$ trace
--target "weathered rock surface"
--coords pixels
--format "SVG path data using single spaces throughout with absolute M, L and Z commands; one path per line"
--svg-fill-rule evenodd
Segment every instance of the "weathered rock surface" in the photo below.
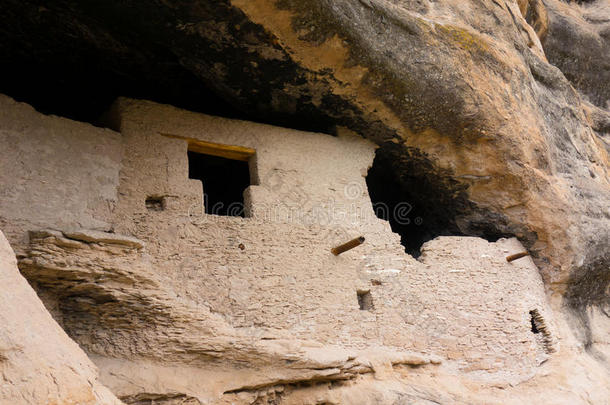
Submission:
M 607 397 L 607 326 L 603 312 L 583 303 L 589 323 L 577 340 L 568 323 L 565 308 L 549 305 L 540 274 L 530 257 L 508 263 L 505 256 L 524 249 L 515 237 L 491 242 L 475 237 L 440 237 L 426 243 L 418 260 L 407 254 L 389 224 L 375 215 L 364 176 L 374 159 L 375 145 L 347 131 L 336 137 L 202 115 L 151 102 L 119 99 L 112 115 L 121 135 L 117 143 L 117 133 L 54 117 L 41 117 L 26 106 L 1 97 L 5 113 L 2 133 L 7 149 L 20 152 L 7 155 L 8 169 L 26 160 L 32 170 L 0 172 L 0 191 L 12 201 L 0 211 L 0 217 L 18 253 L 20 269 L 34 287 L 54 318 L 100 368 L 100 381 L 125 403 L 152 404 L 350 403 L 358 404 L 430 401 L 441 403 L 526 403 L 534 398 L 555 403 L 603 403 Z M 256 150 L 256 159 L 249 162 L 254 178 L 246 191 L 248 217 L 208 215 L 201 211 L 205 182 L 189 178 L 188 146 L 194 142 L 238 145 Z M 71 222 L 39 193 L 38 185 L 62 187 L 55 174 L 65 155 L 51 152 L 46 159 L 35 161 L 40 145 L 29 140 L 45 133 L 49 152 L 57 148 L 88 151 L 79 138 L 96 134 L 107 139 L 90 140 L 90 145 L 115 145 L 105 153 L 120 156 L 104 173 L 119 184 L 95 194 L 89 187 L 67 193 L 75 207 L 112 205 L 113 209 L 79 210 Z M 330 254 L 330 247 L 362 233 L 367 243 L 338 257 Z M 99 181 L 92 170 L 71 172 L 70 183 L 77 184 Z M 24 128 L 14 124 L 26 112 L 37 119 Z M 106 225 L 105 230 L 78 228 L 78 222 Z M 86 167 L 97 168 L 106 156 L 92 156 Z M 38 214 L 31 219 L 19 215 L 22 204 Z M 146 204 L 150 195 L 162 200 L 161 209 Z
M 188 364 L 188 370 L 180 369 L 180 375 L 194 373 L 208 383 L 194 392 L 171 393 L 173 380 L 157 382 L 157 387 L 165 391 L 148 393 L 150 398 L 178 396 L 197 397 L 204 403 L 215 397 L 245 391 L 256 392 L 274 387 L 294 384 L 352 380 L 361 374 L 373 373 L 374 364 L 417 366 L 441 362 L 439 357 L 385 349 L 349 350 L 339 346 L 325 346 L 313 341 L 300 341 L 287 333 L 275 333 L 270 329 L 266 337 L 233 328 L 223 317 L 182 299 L 164 286 L 159 275 L 154 272 L 149 261 L 139 253 L 137 247 L 124 245 L 120 236 L 98 234 L 96 239 L 89 237 L 86 243 L 55 231 L 40 231 L 30 234 L 31 248 L 20 264 L 22 272 L 37 283 L 38 288 L 56 298 L 57 316 L 67 332 L 88 352 L 98 356 L 96 361 L 104 367 L 114 385 L 113 391 L 130 401 L 138 401 L 145 397 L 140 385 L 116 377 L 124 373 L 151 386 L 155 379 L 170 372 L 172 364 Z M 145 373 L 126 370 L 136 368 L 145 363 L 153 372 Z M 247 364 L 249 370 L 240 371 L 239 364 Z M 195 387 L 182 383 L 192 391 Z
M 16 238 L 24 238 L 23 228 L 43 229 L 52 226 L 68 229 L 82 228 L 93 229 L 109 229 L 108 221 L 116 201 L 116 188 L 118 184 L 121 155 L 121 135 L 108 129 L 97 128 L 85 123 L 78 123 L 64 118 L 42 115 L 32 108 L 2 95 L 0 99 L 0 120 L 2 127 L 0 134 L 1 151 L 0 168 L 3 178 L 0 202 L 0 227 L 12 244 Z M 17 178 L 28 179 L 24 182 L 12 180 Z M 27 203 L 22 197 L 27 194 Z M 23 142 L 27 138 L 30 142 Z
M 539 373 L 512 387 L 501 376 L 493 385 L 484 384 L 476 379 L 477 373 L 493 370 L 493 363 L 472 364 L 470 378 L 461 377 L 438 356 L 414 353 L 381 346 L 357 349 L 298 338 L 288 330 L 231 327 L 228 316 L 212 312 L 177 295 L 151 266 L 146 256 L 136 248 L 109 242 L 110 236 L 84 242 L 71 239 L 56 231 L 42 231 L 31 234 L 31 248 L 21 262 L 22 271 L 32 280 L 37 280 L 39 290 L 56 298 L 57 316 L 65 329 L 89 354 L 101 371 L 101 379 L 121 400 L 131 404 L 248 404 L 271 403 L 294 404 L 323 402 L 345 404 L 398 403 L 402 401 L 430 401 L 440 403 L 516 403 L 526 403 L 536 396 L 549 403 L 582 403 L 586 396 L 593 403 L 602 403 L 609 393 L 604 384 L 606 371 L 600 365 L 566 351 L 550 358 L 543 354 L 545 363 Z M 434 267 L 446 266 L 452 243 L 465 246 L 463 240 L 437 240 L 426 247 L 425 262 Z M 460 272 L 460 263 L 469 264 L 474 250 L 451 263 Z M 503 374 L 511 366 L 507 362 L 499 374 Z M 391 278 L 379 274 L 386 284 Z M 497 325 L 485 333 L 493 333 Z
M 114 86 L 116 72 L 141 84 L 157 81 L 193 98 L 194 80 L 204 84 L 250 116 L 273 122 L 296 123 L 323 128 L 346 126 L 378 143 L 396 160 L 395 170 L 426 179 L 431 191 L 452 213 L 453 220 L 439 231 L 488 236 L 517 235 L 535 255 L 548 283 L 559 293 L 579 278 L 570 274 L 608 265 L 608 156 L 603 142 L 592 132 L 579 96 L 561 71 L 547 61 L 547 57 L 599 106 L 606 108 L 608 81 L 606 27 L 607 1 L 581 5 L 539 1 L 466 3 L 454 1 L 435 2 L 375 1 L 342 2 L 273 0 L 239 1 L 167 2 L 144 7 L 132 2 L 105 2 L 104 6 L 71 2 L 40 6 L 34 3 L 3 2 L 3 14 L 20 20 L 26 29 L 19 31 L 9 25 L 2 28 L 3 52 L 10 56 L 8 66 L 22 66 L 32 59 L 51 65 L 81 66 L 83 54 L 95 56 L 95 66 L 107 66 L 100 75 Z M 79 52 L 66 51 L 61 38 L 69 38 Z M 537 35 L 541 36 L 548 51 L 546 57 Z M 52 57 L 46 50 L 61 49 Z
M 607 111 L 610 107 L 610 2 L 606 0 L 594 1 L 571 1 L 547 0 L 539 8 L 547 12 L 548 30 L 541 39 L 548 60 L 562 71 L 568 80 L 591 102 Z M 533 20 L 539 20 L 535 16 L 531 16 Z
M 578 95 L 558 69 L 546 62 L 539 43 L 514 3 L 463 4 L 450 2 L 427 4 L 379 1 L 353 3 L 343 2 L 304 4 L 299 2 L 235 1 L 234 5 L 276 37 L 293 62 L 315 75 L 307 84 L 291 87 L 294 100 L 321 98 L 320 91 L 312 83 L 328 83 L 330 93 L 345 100 L 358 111 L 355 118 L 345 124 L 383 145 L 391 140 L 396 171 L 413 173 L 427 161 L 432 162 L 432 173 L 440 190 L 452 190 L 457 228 L 468 234 L 476 234 L 494 223 L 495 233 L 512 233 L 521 238 L 536 255 L 548 282 L 558 284 L 555 289 L 564 290 L 570 273 L 578 268 L 608 267 L 608 157 L 603 145 L 587 124 Z M 281 102 L 284 107 L 299 103 Z
M 61 130 L 68 122 L 25 111 L 3 98 L 4 141 L 9 159 L 3 159 L 2 173 L 21 178 L 23 170 L 42 160 L 12 142 L 18 136 L 31 136 L 39 151 L 56 150 L 63 159 L 47 154 L 47 170 L 27 172 L 22 181 L 2 190 L 0 225 L 17 244 L 24 270 L 60 323 L 95 359 L 112 389 L 128 402 L 219 400 L 352 403 L 428 400 L 442 403 L 511 402 L 604 403 L 608 397 L 608 317 L 610 302 L 610 234 L 608 1 L 568 2 L 553 0 L 502 1 L 298 0 L 165 1 L 146 5 L 131 1 L 92 3 L 7 0 L 0 3 L 0 11 L 11 23 L 0 26 L 0 46 L 6 71 L 0 89 L 34 99 L 50 111 L 65 110 L 89 119 L 100 106 L 119 94 L 144 95 L 202 109 L 222 101 L 256 120 L 341 133 L 347 128 L 376 143 L 385 170 L 395 173 L 401 188 L 418 190 L 404 198 L 431 217 L 443 216 L 430 233 L 478 235 L 490 239 L 514 235 L 528 248 L 543 275 L 564 349 L 539 366 L 530 357 L 520 370 L 536 367 L 537 375 L 515 387 L 474 386 L 444 364 L 397 371 L 395 367 L 367 368 L 366 362 L 383 354 L 366 356 L 352 348 L 329 360 L 293 336 L 254 339 L 235 330 L 270 324 L 278 307 L 249 306 L 247 260 L 229 272 L 222 261 L 230 239 L 201 236 L 204 228 L 174 221 L 175 217 L 148 220 L 143 201 L 149 191 L 163 191 L 171 202 L 178 183 L 183 197 L 202 193 L 184 183 L 186 165 L 158 164 L 159 159 L 185 153 L 186 145 L 157 140 L 166 115 L 160 115 L 154 125 L 137 119 L 137 111 L 158 108 L 134 103 L 135 119 L 111 121 L 124 135 L 83 125 L 69 133 Z M 192 261 L 182 267 L 164 248 L 179 246 L 181 241 L 208 242 L 211 267 Z M 442 346 L 449 363 L 459 363 L 466 357 L 435 338 L 409 341 Z M 163 182 L 163 187 L 133 180 L 143 167 Z M 66 173 L 68 187 L 53 187 L 44 182 L 51 173 Z M 332 322 L 324 328 L 318 319 L 313 326 L 327 340 L 340 333 Z M 422 275 L 422 264 L 401 255 L 401 264 L 411 274 Z M 346 301 L 354 286 L 344 276 L 336 302 Z M 67 82 L 71 100 L 58 102 L 44 95 L 63 91 Z M 228 362 L 229 375 L 204 368 L 216 362 Z M 472 357 L 458 367 L 495 367 Z M 170 132 L 178 128 L 195 138 L 197 130 L 172 121 Z M 289 231 L 271 231 L 262 224 L 249 225 L 278 237 L 289 235 Z M 257 364 L 257 375 L 237 373 L 245 364 Z M 371 239 L 376 252 L 398 244 Z M 477 333 L 468 336 L 468 347 L 486 344 Z M 352 327 L 347 335 L 361 333 L 370 345 L 374 335 Z M 485 269 L 496 269 L 494 258 L 475 262 Z M 269 279 L 289 284 L 274 266 Z M 256 314 L 256 322 L 234 316 L 240 311 Z M 46 205 L 64 213 L 55 218 L 43 213 Z M 171 375 L 198 375 L 186 385 Z M 113 228 L 146 241 L 112 235 Z M 20 198 L 38 189 L 33 205 Z M 448 261 L 431 253 L 428 257 L 441 267 Z M 73 175 L 72 166 L 84 166 L 86 176 Z M 196 388 L 200 379 L 218 382 L 210 387 Z M 417 318 L 426 335 L 438 332 Z M 209 133 L 227 135 L 221 122 Z M 63 139 L 72 141 L 73 150 L 61 150 Z M 86 185 L 76 198 L 69 191 L 81 184 Z M 142 167 L 135 165 L 141 156 L 150 156 Z M 214 276 L 200 281 L 198 270 Z M 242 229 L 229 221 L 224 230 Z M 291 170 L 278 173 L 294 181 Z M 272 289 L 258 293 L 273 298 Z M 71 233 L 77 227 L 96 229 Z M 161 249 L 152 235 L 166 243 Z M 31 242 L 23 235 L 34 231 Z M 304 228 L 291 235 L 306 235 Z M 123 163 L 120 150 L 128 150 Z
M 23 404 L 99 404 L 118 405 L 122 403 L 105 387 L 98 380 L 97 369 L 81 349 L 66 334 L 52 318 L 34 291 L 19 272 L 15 256 L 4 235 L 0 231 L 0 285 L 4 286 L 0 299 L 0 404 L 6 405 Z

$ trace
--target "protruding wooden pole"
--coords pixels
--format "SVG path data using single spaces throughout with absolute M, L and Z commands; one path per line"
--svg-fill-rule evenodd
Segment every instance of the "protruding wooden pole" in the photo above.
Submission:
M 511 262 L 518 259 L 526 256 L 530 254 L 527 252 L 521 252 L 519 253 L 513 254 L 506 257 L 507 262 Z
M 365 239 L 362 235 L 360 237 L 353 239 L 346 243 L 331 249 L 331 252 L 336 256 L 340 254 L 356 247 L 364 243 Z

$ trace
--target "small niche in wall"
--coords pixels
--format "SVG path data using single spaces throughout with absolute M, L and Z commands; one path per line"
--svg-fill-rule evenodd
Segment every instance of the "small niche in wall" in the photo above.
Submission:
M 370 290 L 358 290 L 357 293 L 357 297 L 360 311 L 361 310 L 365 310 L 370 311 L 374 309 L 373 301 L 372 296 L 370 292 Z
M 150 196 L 146 198 L 145 203 L 146 208 L 151 211 L 163 211 L 166 207 L 166 202 L 164 197 L 160 196 Z
M 539 309 L 534 309 L 529 312 L 530 316 L 530 320 L 531 332 L 539 337 L 537 340 L 540 341 L 543 346 L 544 350 L 547 354 L 551 353 L 555 351 L 552 337 L 544 319 L 538 310 Z

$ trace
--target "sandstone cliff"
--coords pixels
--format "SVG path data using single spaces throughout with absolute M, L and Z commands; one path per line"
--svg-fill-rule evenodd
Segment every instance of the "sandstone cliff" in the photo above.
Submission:
M 1 117 L 0 226 L 20 258 L 20 268 L 58 322 L 100 368 L 100 379 L 127 403 L 214 403 L 400 403 L 421 400 L 443 403 L 530 403 L 605 403 L 608 397 L 610 276 L 610 66 L 610 5 L 608 1 L 522 0 L 518 1 L 282 0 L 164 1 L 144 6 L 136 2 L 42 4 L 8 0 L 0 8 L 11 23 L 0 26 L 0 45 L 5 73 L 0 90 L 43 111 L 91 121 L 119 95 L 142 97 L 201 111 L 334 135 L 330 136 L 204 116 L 153 103 L 120 98 L 99 123 L 110 130 L 45 115 L 3 96 Z M 214 221 L 202 214 L 194 221 L 192 207 L 201 205 L 201 184 L 189 178 L 187 153 L 195 142 L 243 146 L 257 151 L 250 165 L 252 181 L 245 195 L 249 218 Z M 370 202 L 389 202 L 388 190 L 398 190 L 413 209 L 410 227 L 399 228 L 376 217 Z M 265 217 L 266 207 L 279 205 L 308 214 L 332 204 L 353 220 L 337 223 Z M 363 233 L 368 239 L 360 251 L 333 261 L 327 247 Z M 96 379 L 92 365 L 83 357 L 73 379 L 74 391 L 110 399 L 96 384 L 87 392 L 78 379 Z M 526 248 L 534 260 L 514 266 L 504 262 L 505 253 Z M 548 321 L 549 336 L 532 335 L 537 317 Z M 26 388 L 5 375 L 7 398 Z M 370 294 L 375 308 L 357 309 L 360 294 Z M 53 345 L 83 356 L 65 336 Z M 38 327 L 58 329 L 40 309 Z M 20 340 L 18 329 L 9 329 L 2 342 Z M 24 286 L 23 301 L 35 305 L 37 298 Z M 145 205 L 150 198 L 158 203 L 159 212 Z M 42 397 L 31 394 L 26 401 L 41 404 Z M 26 362 L 12 372 L 29 373 Z
M 29 403 L 34 404 L 121 404 L 111 392 L 99 383 L 96 368 L 81 349 L 73 342 L 52 318 L 27 282 L 19 273 L 15 256 L 5 237 L 0 232 L 0 282 L 3 287 L 3 291 L 0 297 L 0 321 L 2 325 L 0 332 L 0 366 L 2 378 L 0 386 L 0 403 L 5 404 Z

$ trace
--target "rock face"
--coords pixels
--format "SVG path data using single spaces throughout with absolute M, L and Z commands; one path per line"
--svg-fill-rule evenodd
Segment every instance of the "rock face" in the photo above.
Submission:
M 26 29 L 19 31 L 3 26 L 4 52 L 10 56 L 8 66 L 31 66 L 31 59 L 51 65 L 80 66 L 83 53 L 96 55 L 96 65 L 145 85 L 152 81 L 167 84 L 169 77 L 176 77 L 175 88 L 188 99 L 196 86 L 190 78 L 208 87 L 252 118 L 322 129 L 343 125 L 383 146 L 381 154 L 391 154 L 397 172 L 406 172 L 429 183 L 431 191 L 451 213 L 451 219 L 439 230 L 439 234 L 464 234 L 494 237 L 516 235 L 531 249 L 548 282 L 560 293 L 581 278 L 573 274 L 608 265 L 608 192 L 607 153 L 603 141 L 591 130 L 590 119 L 599 131 L 607 131 L 606 117 L 607 83 L 607 1 L 579 5 L 540 1 L 467 3 L 455 1 L 432 2 L 376 1 L 341 2 L 272 0 L 209 2 L 165 2 L 151 8 L 123 2 L 107 2 L 102 6 L 71 3 L 40 7 L 9 2 L 2 4 L 4 14 L 19 18 Z M 546 60 L 556 63 L 574 84 L 602 109 L 587 117 L 578 93 L 560 70 Z M 68 52 L 51 38 L 70 38 L 81 52 Z M 99 73 L 112 86 L 119 79 Z M 159 70 L 141 67 L 149 59 Z M 64 49 L 51 58 L 45 50 Z M 567 44 L 567 37 L 587 46 Z
M 439 402 L 483 402 L 506 395 L 520 400 L 556 383 L 563 402 L 589 399 L 600 404 L 607 396 L 608 326 L 610 271 L 609 83 L 608 2 L 527 1 L 275 0 L 168 1 L 144 5 L 130 1 L 39 3 L 8 0 L 1 3 L 0 12 L 17 23 L 0 26 L 0 51 L 7 56 L 0 88 L 46 108 L 89 119 L 102 103 L 124 92 L 204 109 L 222 105 L 234 115 L 331 133 L 337 138 L 215 119 L 149 103 L 120 99 L 104 119 L 114 131 L 44 116 L 3 96 L 0 224 L 22 261 L 22 270 L 69 333 L 97 361 L 109 383 L 127 401 L 269 401 L 386 402 L 422 399 Z M 207 149 L 212 143 L 256 149 L 256 158 L 249 161 L 251 183 L 245 194 L 246 218 L 192 223 L 193 207 L 201 207 L 201 184 L 189 178 L 187 151 L 193 144 Z M 406 228 L 391 224 L 409 253 L 418 254 L 422 242 L 440 236 L 422 247 L 420 261 L 404 253 L 398 237 L 370 208 L 377 200 L 408 203 L 414 216 Z M 516 237 L 534 258 L 519 275 L 503 279 L 509 268 L 500 256 L 507 237 Z M 480 285 L 499 285 L 504 293 L 479 313 L 484 290 L 465 303 L 468 287 L 459 275 L 473 267 L 481 271 Z M 235 369 L 252 364 L 264 377 L 242 376 L 245 383 L 235 387 L 208 369 L 220 353 Z M 333 205 L 356 206 L 353 224 L 307 223 L 315 209 Z M 382 353 L 399 349 L 427 364 L 394 385 L 389 380 L 404 372 Z M 367 233 L 361 256 L 326 257 L 328 246 Z M 170 379 L 186 364 L 196 367 L 212 388 L 203 392 Z M 426 380 L 432 373 L 468 387 L 472 378 L 484 376 L 476 389 L 437 387 Z M 279 205 L 308 215 L 287 221 L 284 214 L 261 220 L 269 206 Z M 401 274 L 396 285 L 362 270 L 368 265 L 381 274 Z M 479 324 L 494 312 L 506 319 L 489 329 Z M 46 97 L 39 87 L 64 90 L 73 97 Z M 310 339 L 326 349 L 310 357 Z M 66 296 L 63 292 L 83 281 L 81 293 Z M 289 336 L 262 333 L 257 328 L 289 331 Z M 437 290 L 438 299 L 424 299 L 421 290 Z M 366 308 L 372 299 L 375 311 L 358 311 L 356 298 Z M 534 267 L 539 269 L 550 303 L 545 298 Z M 499 395 L 491 384 L 503 387 L 522 382 Z M 460 306 L 460 313 L 445 314 L 441 308 Z M 14 74 L 39 68 L 45 75 Z M 261 267 L 249 272 L 254 257 L 261 259 Z M 210 336 L 211 348 L 200 343 L 200 335 Z M 342 353 L 327 362 L 327 350 Z M 362 355 L 373 344 L 382 350 Z M 550 317 L 548 328 L 534 325 Z M 319 285 L 301 291 L 312 279 Z M 428 386 L 423 395 L 413 384 Z M 438 354 L 443 364 L 429 364 Z M 298 349 L 284 349 L 296 340 Z M 464 234 L 488 239 L 463 239 Z
M 25 279 L 19 273 L 15 256 L 4 235 L 0 232 L 0 282 L 4 289 L 0 297 L 0 322 L 3 326 L 0 330 L 0 404 L 99 404 L 118 405 L 122 403 L 107 389 L 99 383 L 96 368 L 85 354 L 66 334 L 52 318 Z
M 315 75 L 306 85 L 290 87 L 296 100 L 325 98 L 314 90 L 313 81 L 328 83 L 332 94 L 345 100 L 356 110 L 361 122 L 343 122 L 383 146 L 379 153 L 393 153 L 396 172 L 402 172 L 431 163 L 427 173 L 410 170 L 410 175 L 433 176 L 440 194 L 453 194 L 454 221 L 460 232 L 476 235 L 493 223 L 493 234 L 516 234 L 534 253 L 547 281 L 558 291 L 564 291 L 572 274 L 608 268 L 608 156 L 602 143 L 588 125 L 577 93 L 557 68 L 547 63 L 538 39 L 513 3 L 480 5 L 446 2 L 415 6 L 400 2 L 320 2 L 315 5 L 287 1 L 277 2 L 260 0 L 231 3 L 275 37 L 294 63 Z M 282 106 L 299 108 L 299 103 L 281 102 Z M 581 278 L 576 276 L 571 279 L 577 284 Z
M 552 0 L 539 7 L 548 14 L 548 30 L 542 39 L 542 43 L 549 62 L 558 67 L 570 82 L 592 103 L 607 110 L 610 108 L 610 62 L 607 57 L 610 53 L 610 2 L 606 1 L 580 2 L 565 2 Z M 539 19 L 532 15 L 532 19 Z
M 1 125 L 7 149 L 19 151 L 6 157 L 31 163 L 29 172 L 7 171 L 0 173 L 1 191 L 11 202 L 0 213 L 19 258 L 19 266 L 58 323 L 98 366 L 102 383 L 126 404 L 344 403 L 357 404 L 426 400 L 444 403 L 488 403 L 492 396 L 500 403 L 519 402 L 542 394 L 563 402 L 603 401 L 608 395 L 606 380 L 607 326 L 602 312 L 591 313 L 588 354 L 571 332 L 564 309 L 549 302 L 538 269 L 529 257 L 508 263 L 505 256 L 525 249 L 516 238 L 491 242 L 475 237 L 439 237 L 423 245 L 418 261 L 404 251 L 400 238 L 374 210 L 389 208 L 372 204 L 367 188 L 380 179 L 365 179 L 369 165 L 375 165 L 375 144 L 344 130 L 336 137 L 208 116 L 144 101 L 119 99 L 108 116 L 118 133 L 35 113 L 30 107 L 4 97 L 5 122 Z M 87 150 L 86 145 L 115 145 L 87 161 L 88 167 L 97 168 L 111 156 L 121 156 L 104 174 L 119 181 L 108 189 L 83 188 L 69 194 L 76 208 L 95 200 L 95 207 L 110 204 L 112 208 L 73 213 L 79 221 L 66 222 L 65 214 L 38 197 L 40 183 L 61 187 L 55 170 L 64 160 L 61 150 Z M 204 152 L 220 154 L 228 152 L 249 154 L 250 185 L 244 191 L 245 217 L 209 215 L 202 190 L 212 197 L 208 184 L 219 171 L 204 171 L 203 182 L 194 177 L 195 155 Z M 329 249 L 357 235 L 366 235 L 366 243 L 337 257 Z M 71 172 L 70 181 L 76 185 L 102 180 L 89 170 Z M 48 158 L 36 161 L 40 146 L 30 140 L 39 133 L 48 144 Z M 38 215 L 30 220 L 14 214 L 27 203 Z M 406 221 L 411 213 L 394 209 L 393 216 Z M 26 115 L 31 123 L 25 129 L 14 124 Z M 98 224 L 98 230 L 79 227 L 79 222 Z

